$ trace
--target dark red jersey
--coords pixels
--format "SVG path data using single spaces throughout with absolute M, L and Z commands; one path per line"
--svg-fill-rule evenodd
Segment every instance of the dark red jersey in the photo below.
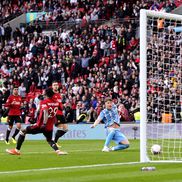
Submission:
M 60 106 L 60 109 L 57 111 L 57 115 L 63 115 L 62 108 L 62 101 L 60 93 L 54 93 L 53 98 L 54 99 L 58 102 L 59 102 Z
M 16 95 L 10 95 L 7 100 L 5 104 L 6 105 L 4 106 L 9 108 L 8 116 L 20 116 L 21 114 L 21 110 L 20 110 L 22 102 L 22 100 L 20 96 L 19 95 L 15 96 Z
M 47 110 L 48 112 L 48 119 L 45 125 L 46 130 L 50 131 L 53 130 L 53 126 L 55 122 L 56 117 L 55 117 L 57 113 L 58 109 L 60 106 L 59 102 L 56 101 L 56 100 L 48 98 L 48 99 L 43 100 L 40 104 L 40 111 L 37 122 L 37 126 L 41 127 L 44 123 L 43 124 L 44 120 L 44 110 Z

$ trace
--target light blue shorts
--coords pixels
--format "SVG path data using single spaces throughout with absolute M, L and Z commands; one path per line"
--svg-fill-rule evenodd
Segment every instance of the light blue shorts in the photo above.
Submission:
M 127 140 L 126 136 L 120 131 L 120 129 L 113 129 L 107 128 L 107 135 L 112 131 L 114 130 L 115 132 L 115 133 L 112 140 L 117 144 L 118 144 L 123 141 Z

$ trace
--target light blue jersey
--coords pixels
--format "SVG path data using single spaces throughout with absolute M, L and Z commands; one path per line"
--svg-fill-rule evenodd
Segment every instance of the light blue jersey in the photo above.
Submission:
M 120 120 L 117 107 L 114 103 L 111 110 L 106 109 L 102 110 L 99 116 L 99 120 L 100 118 L 105 124 L 106 129 L 107 127 L 113 125 L 111 124 L 118 123 L 116 124 L 120 125 Z
M 99 116 L 99 120 L 100 119 L 104 122 L 106 130 L 106 133 L 108 138 L 106 140 L 105 146 L 108 146 L 111 140 L 113 140 L 116 144 L 120 144 L 119 143 L 126 140 L 127 139 L 125 135 L 120 131 L 120 128 L 116 128 L 108 127 L 115 123 L 119 125 L 120 125 L 120 120 L 117 107 L 114 103 L 111 110 L 106 109 L 102 110 Z

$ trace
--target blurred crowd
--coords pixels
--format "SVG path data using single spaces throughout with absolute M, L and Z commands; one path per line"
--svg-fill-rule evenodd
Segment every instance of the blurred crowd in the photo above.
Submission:
M 4 23 L 13 18 L 21 14 L 21 13 L 43 11 L 47 12 L 45 16 L 41 17 L 40 21 L 74 21 L 79 20 L 84 18 L 88 21 L 89 19 L 94 20 L 101 19 L 105 19 L 109 20 L 111 18 L 117 17 L 122 18 L 128 14 L 132 14 L 137 17 L 139 16 L 139 9 L 142 8 L 150 9 L 160 11 L 170 12 L 171 11 L 181 4 L 181 0 L 157 0 L 153 1 L 149 0 L 140 0 L 136 1 L 130 0 L 128 1 L 124 0 L 84 0 L 86 1 L 80 0 L 22 0 L 1 0 L 0 5 L 0 22 Z
M 148 76 L 148 113 L 149 113 L 148 117 L 149 122 L 153 121 L 156 122 L 161 121 L 165 122 L 166 119 L 165 116 L 171 116 L 169 122 L 181 122 L 181 113 L 182 109 L 181 100 L 182 102 L 181 94 L 182 96 L 181 89 L 182 80 L 181 77 L 181 59 L 182 45 L 181 43 L 182 35 L 181 31 L 176 31 L 176 27 L 181 26 L 181 22 L 168 20 L 160 19 L 155 18 L 155 19 L 148 20 L 148 26 L 150 34 L 149 33 L 150 40 L 147 46 L 147 58 L 149 63 L 147 68 Z M 150 22 L 153 21 L 153 23 Z
M 29 115 L 34 114 L 37 104 L 42 98 L 43 90 L 51 86 L 53 80 L 57 80 L 60 85 L 60 91 L 64 105 L 64 114 L 69 122 L 79 123 L 84 121 L 89 122 L 93 122 L 103 107 L 103 101 L 106 96 L 111 96 L 116 104 L 120 105 L 119 111 L 122 121 L 134 121 L 133 115 L 139 108 L 139 55 L 138 24 L 139 10 L 142 8 L 152 9 L 159 10 L 165 7 L 172 7 L 171 10 L 177 6 L 171 1 L 154 1 L 137 1 L 133 3 L 120 1 L 121 0 L 98 1 L 65 0 L 61 1 L 55 0 L 39 1 L 33 0 L 25 1 L 10 1 L 18 3 L 19 10 L 27 11 L 40 10 L 42 8 L 48 12 L 41 18 L 37 21 L 21 28 L 17 28 L 13 31 L 9 24 L 5 26 L 1 25 L 0 30 L 0 107 L 2 112 L 3 105 L 12 91 L 13 85 L 19 85 L 19 95 L 23 98 L 24 102 L 22 106 L 22 117 Z M 68 30 L 59 28 L 50 34 L 45 34 L 38 22 L 43 21 L 73 21 L 80 20 L 83 22 L 82 26 L 77 25 L 73 28 Z M 123 20 L 117 25 L 106 23 L 110 18 L 119 19 Z M 4 0 L 4 5 L 13 8 L 9 0 Z M 105 19 L 105 22 L 101 25 L 96 24 L 98 19 Z M 91 19 L 93 22 L 88 24 Z

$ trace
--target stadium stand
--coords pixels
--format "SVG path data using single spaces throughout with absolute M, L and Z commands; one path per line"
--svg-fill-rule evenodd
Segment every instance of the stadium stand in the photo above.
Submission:
M 9 25 L 5 27 L 1 24 L 0 29 L 0 102 L 1 111 L 3 111 L 3 105 L 12 90 L 12 85 L 19 85 L 19 91 L 25 102 L 24 112 L 36 107 L 36 101 L 44 89 L 51 86 L 52 80 L 57 80 L 59 81 L 67 119 L 71 122 L 76 123 L 79 119 L 76 113 L 85 114 L 83 120 L 92 123 L 102 108 L 102 103 L 105 96 L 112 96 L 116 104 L 123 103 L 120 113 L 123 121 L 133 121 L 134 117 L 134 112 L 139 110 L 139 53 L 138 24 L 139 10 L 143 8 L 167 11 L 171 11 L 179 4 L 156 1 L 150 1 L 146 2 L 142 1 L 137 1 L 134 3 L 111 0 L 95 1 L 71 1 L 59 1 L 55 0 L 43 1 L 35 0 L 23 1 L 11 1 L 5 0 L 1 2 L 0 14 L 5 18 L 13 15 L 17 12 L 22 12 L 45 10 L 46 14 L 34 22 L 13 31 Z M 45 22 L 48 27 L 51 23 L 55 24 L 57 28 L 51 34 L 46 34 L 40 23 Z M 70 22 L 71 27 L 59 27 L 59 21 L 66 23 Z

